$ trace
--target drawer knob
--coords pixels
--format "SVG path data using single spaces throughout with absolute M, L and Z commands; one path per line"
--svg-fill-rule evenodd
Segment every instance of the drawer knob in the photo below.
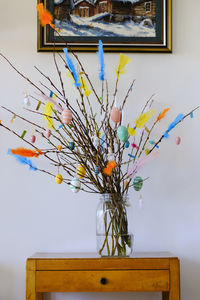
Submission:
M 100 283 L 103 285 L 105 285 L 107 283 L 107 279 L 103 277 L 103 278 L 100 279 Z

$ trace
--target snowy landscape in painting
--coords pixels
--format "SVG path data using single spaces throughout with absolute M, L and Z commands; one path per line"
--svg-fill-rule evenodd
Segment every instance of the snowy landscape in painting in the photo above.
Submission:
M 110 23 L 99 21 L 92 17 L 87 18 L 83 18 L 76 16 L 72 16 L 72 21 L 67 20 L 62 22 L 58 21 L 54 22 L 59 29 L 59 33 L 63 36 L 94 36 L 117 37 L 155 37 L 155 27 L 145 26 L 143 21 L 139 24 L 134 23 L 134 21 L 127 21 L 123 23 Z
M 54 0 L 54 19 L 56 28 L 62 36 L 97 37 L 156 37 L 156 17 L 155 12 L 156 0 L 147 0 L 149 1 L 141 0 Z

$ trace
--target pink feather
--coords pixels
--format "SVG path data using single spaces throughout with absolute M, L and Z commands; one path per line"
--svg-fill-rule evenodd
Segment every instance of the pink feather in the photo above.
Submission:
M 56 107 L 58 111 L 62 112 L 63 110 L 59 104 L 53 99 L 47 96 L 42 94 L 43 95 L 39 95 L 42 96 L 44 100 L 48 101 L 54 104 L 55 108 Z
M 128 171 L 128 176 L 132 179 L 137 172 L 147 163 L 153 160 L 158 157 L 159 153 L 158 149 L 157 151 L 151 152 L 150 154 L 143 158 L 140 158 L 137 163 L 131 166 Z

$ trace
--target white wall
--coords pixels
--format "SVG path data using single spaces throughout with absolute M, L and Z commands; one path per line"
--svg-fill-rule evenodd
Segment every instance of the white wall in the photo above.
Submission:
M 19 300 L 24 299 L 25 282 L 25 259 L 36 251 L 95 251 L 95 209 L 98 201 L 97 197 L 80 194 L 73 196 L 65 185 L 57 186 L 51 178 L 30 172 L 24 167 L 19 165 L 10 157 L 6 154 L 9 147 L 15 147 L 22 144 L 15 137 L 1 129 L 0 134 L 1 141 L 0 156 L 0 164 L 1 168 L 0 181 L 0 300 Z M 145 169 L 142 173 L 152 178 L 144 185 L 143 196 L 145 203 L 143 210 L 139 210 L 137 203 L 137 195 L 132 192 L 134 215 L 135 251 L 152 251 L 167 250 L 172 252 L 181 259 L 181 287 L 183 300 L 199 300 L 200 256 L 199 252 L 200 246 L 199 230 L 200 226 L 199 173 L 200 161 L 199 157 L 200 143 L 199 131 L 200 121 L 200 112 L 196 112 L 194 120 L 187 119 L 179 129 L 182 140 L 181 146 L 177 147 L 174 142 L 175 131 L 169 141 L 161 145 L 161 154 L 159 159 Z M 173 4 L 173 54 L 128 54 L 133 59 L 128 68 L 128 73 L 122 77 L 119 97 L 124 95 L 126 83 L 133 78 L 137 79 L 134 92 L 129 102 L 129 118 L 133 117 L 135 105 L 139 106 L 152 94 L 156 91 L 156 104 L 159 108 L 168 106 L 172 108 L 168 120 L 172 119 L 180 112 L 185 113 L 200 103 L 199 94 L 200 47 L 199 28 L 199 21 L 200 1 L 175 0 Z M 38 82 L 40 77 L 33 69 L 33 65 L 38 65 L 47 73 L 55 77 L 52 61 L 52 54 L 36 53 L 36 18 L 35 1 L 5 1 L 1 0 L 0 21 L 0 50 L 18 66 L 26 74 Z M 23 91 L 30 87 L 0 58 L 0 100 L 2 104 L 24 114 L 22 109 Z M 154 294 L 108 294 L 94 294 L 47 295 L 47 299 L 122 299 L 150 299 L 154 300 L 159 299 L 160 295 Z M 80 54 L 80 58 L 87 64 L 87 68 L 93 78 L 97 77 L 97 58 L 95 54 Z M 105 54 L 107 77 L 113 87 L 112 79 L 118 59 L 118 54 Z M 0 109 L 0 119 L 9 125 L 10 115 Z M 13 126 L 20 132 L 25 128 L 17 119 Z M 73 100 L 74 96 L 73 91 L 69 90 L 69 95 Z

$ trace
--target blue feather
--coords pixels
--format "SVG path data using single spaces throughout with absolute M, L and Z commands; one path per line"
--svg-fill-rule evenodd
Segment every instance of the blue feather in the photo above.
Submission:
M 68 67 L 72 74 L 75 81 L 75 85 L 76 87 L 80 87 L 81 85 L 80 80 L 79 82 L 79 77 L 77 73 L 74 65 L 72 61 L 69 56 L 67 48 L 63 48 L 64 54 L 65 52 L 66 62 Z
M 168 138 L 169 136 L 169 132 L 181 121 L 184 117 L 184 115 L 183 114 L 179 114 L 174 121 L 170 124 L 168 128 L 164 134 L 164 138 Z
M 105 68 L 104 59 L 103 44 L 101 40 L 99 40 L 98 53 L 99 60 L 100 64 L 100 68 L 99 79 L 102 81 L 104 81 L 104 74 L 105 76 L 104 71 Z
M 22 164 L 27 165 L 30 167 L 30 170 L 37 171 L 37 167 L 33 165 L 32 161 L 29 159 L 28 159 L 25 157 L 19 156 L 21 155 L 16 155 L 12 154 L 11 149 L 8 149 L 8 154 L 13 156 L 18 162 Z

